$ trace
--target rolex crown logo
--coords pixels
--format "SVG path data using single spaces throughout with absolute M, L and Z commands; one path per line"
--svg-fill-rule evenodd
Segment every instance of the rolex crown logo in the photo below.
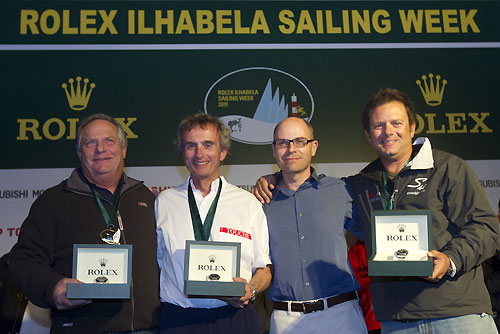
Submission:
M 214 263 L 216 259 L 216 256 L 214 255 L 209 255 L 209 259 L 210 263 Z
M 76 77 L 76 89 L 74 85 L 75 80 L 72 78 L 68 79 L 70 91 L 68 91 L 68 84 L 63 82 L 62 87 L 65 91 L 68 102 L 71 109 L 76 111 L 80 111 L 86 108 L 92 92 L 93 88 L 95 88 L 95 83 L 92 83 L 88 86 L 91 88 L 87 89 L 87 87 L 89 82 L 88 78 L 83 79 L 83 88 L 81 85 L 82 78 L 79 76 Z
M 399 224 L 397 227 L 399 231 L 399 232 L 403 233 L 405 231 L 406 227 L 407 226 L 403 224 Z
M 99 263 L 101 267 L 105 267 L 108 262 L 108 260 L 104 258 L 103 258 L 99 260 Z
M 443 96 L 445 85 L 447 84 L 447 80 L 441 80 L 441 75 L 436 75 L 434 81 L 434 74 L 429 73 L 428 78 L 426 75 L 422 75 L 422 80 L 416 80 L 416 84 L 420 87 L 421 92 L 425 100 L 427 105 L 432 106 L 437 106 L 441 104 Z

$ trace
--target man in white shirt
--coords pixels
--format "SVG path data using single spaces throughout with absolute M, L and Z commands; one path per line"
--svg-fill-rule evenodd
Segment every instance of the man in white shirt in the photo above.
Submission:
M 206 333 L 210 332 L 247 333 L 260 333 L 261 329 L 255 310 L 249 302 L 257 292 L 267 288 L 271 280 L 267 222 L 260 203 L 251 194 L 228 183 L 219 173 L 220 166 L 228 151 L 230 144 L 230 131 L 220 120 L 212 116 L 200 113 L 187 118 L 180 123 L 176 141 L 190 175 L 185 183 L 162 192 L 157 199 L 155 205 L 157 224 L 158 246 L 158 262 L 161 270 L 160 279 L 160 296 L 162 303 L 162 310 L 160 324 L 160 333 Z M 184 261 L 186 240 L 201 240 L 235 242 L 241 243 L 240 277 L 233 278 L 234 281 L 245 282 L 245 295 L 241 297 L 220 298 L 216 299 L 204 298 L 190 298 L 184 294 Z

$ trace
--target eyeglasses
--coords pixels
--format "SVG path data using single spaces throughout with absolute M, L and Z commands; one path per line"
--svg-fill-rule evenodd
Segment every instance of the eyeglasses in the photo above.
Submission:
M 316 139 L 307 139 L 303 137 L 296 137 L 298 138 L 290 139 L 277 139 L 273 141 L 273 143 L 276 147 L 281 148 L 286 148 L 290 145 L 289 144 L 293 142 L 294 146 L 298 148 L 302 148 L 304 147 L 311 142 L 315 140 Z

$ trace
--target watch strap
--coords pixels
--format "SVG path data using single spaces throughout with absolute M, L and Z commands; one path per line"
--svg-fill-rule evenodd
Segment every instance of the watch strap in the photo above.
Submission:
M 257 295 L 258 291 L 254 284 L 250 283 L 248 283 L 252 288 L 253 290 L 252 295 L 250 299 L 250 300 L 252 303 L 255 299 Z

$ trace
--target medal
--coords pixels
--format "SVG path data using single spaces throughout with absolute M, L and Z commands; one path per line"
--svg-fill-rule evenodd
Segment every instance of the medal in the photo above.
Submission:
M 114 231 L 116 230 L 110 229 L 104 229 L 104 230 L 100 232 L 100 237 L 102 241 L 108 244 L 119 244 L 119 242 L 121 234 L 120 230 Z
M 121 220 L 121 218 L 119 214 L 118 207 L 120 196 L 121 184 L 119 184 L 116 190 L 116 194 L 114 200 L 113 206 L 110 214 L 107 212 L 97 194 L 91 184 L 89 184 L 91 190 L 98 205 L 107 228 L 100 232 L 100 237 L 101 241 L 111 245 L 120 245 L 121 230 L 123 230 L 123 226 Z M 118 218 L 119 224 L 120 229 L 116 230 L 113 222 L 116 217 Z

